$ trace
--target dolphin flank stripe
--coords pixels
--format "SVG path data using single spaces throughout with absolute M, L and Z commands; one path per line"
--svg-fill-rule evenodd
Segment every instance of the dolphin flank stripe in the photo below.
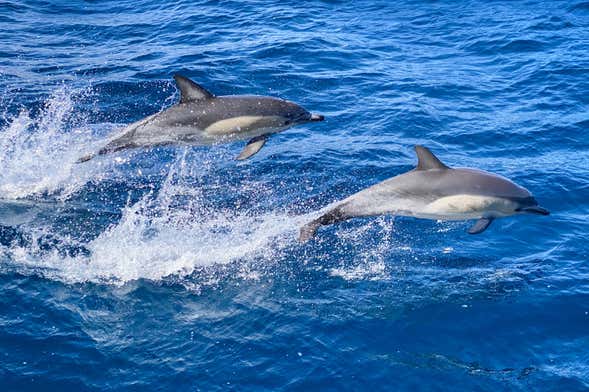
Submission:
M 226 133 L 228 129 L 230 130 L 234 130 L 234 132 L 238 132 L 249 129 L 255 124 L 264 120 L 264 116 L 239 116 L 220 120 L 209 125 L 203 131 L 209 134 L 221 134 Z

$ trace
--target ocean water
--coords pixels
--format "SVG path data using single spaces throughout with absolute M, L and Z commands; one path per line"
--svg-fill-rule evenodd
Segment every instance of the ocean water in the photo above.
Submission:
M 157 0 L 78 1 L 0 0 L 0 387 L 1 391 L 52 390 L 303 391 L 314 390 L 589 391 L 589 3 L 578 1 L 161 1 Z M 548 217 L 526 216 L 499 219 L 484 233 L 475 237 L 464 232 L 472 222 L 443 222 L 387 217 L 354 220 L 321 229 L 317 239 L 301 246 L 296 239 L 298 228 L 328 204 L 415 166 L 414 144 L 429 146 L 448 165 L 475 167 L 501 174 L 528 188 L 552 214 Z M 243 142 L 214 147 L 167 147 L 118 153 L 76 166 L 75 160 L 100 145 L 112 131 L 170 105 L 179 98 L 171 77 L 179 71 L 217 94 L 260 94 L 287 98 L 327 117 L 324 122 L 295 127 L 272 137 L 259 154 L 244 163 L 235 161 Z

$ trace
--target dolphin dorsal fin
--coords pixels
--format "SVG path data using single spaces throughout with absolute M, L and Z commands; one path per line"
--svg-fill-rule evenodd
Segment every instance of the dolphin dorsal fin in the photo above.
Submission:
M 416 170 L 424 170 L 445 169 L 449 169 L 449 167 L 443 163 L 428 149 L 420 145 L 416 145 L 415 150 L 418 158 L 418 162 Z
M 212 98 L 215 96 L 204 88 L 191 80 L 183 76 L 177 74 L 174 75 L 174 79 L 181 94 L 180 103 L 184 103 L 197 101 Z

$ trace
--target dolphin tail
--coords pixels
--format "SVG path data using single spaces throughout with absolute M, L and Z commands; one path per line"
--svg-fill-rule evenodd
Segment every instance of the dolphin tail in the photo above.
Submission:
M 100 155 L 103 155 L 112 152 L 116 151 L 117 150 L 113 150 L 105 148 L 100 149 L 98 152 L 94 152 L 84 156 L 78 159 L 75 163 L 77 163 L 77 164 L 86 162 Z
M 299 235 L 299 242 L 304 243 L 308 241 L 315 236 L 316 233 L 318 229 L 321 225 L 321 218 L 319 218 L 308 223 L 302 227 L 301 227 Z
M 75 163 L 77 164 L 86 162 L 92 159 L 98 155 L 99 154 L 94 153 L 90 153 L 90 154 L 84 156 L 78 159 Z
M 343 212 L 344 205 L 340 205 L 316 219 L 310 222 L 305 225 L 300 229 L 299 238 L 299 242 L 303 243 L 306 242 L 315 236 L 316 232 L 320 226 L 333 224 L 347 219 L 350 217 Z
M 135 147 L 136 146 L 130 143 L 120 144 L 116 144 L 111 142 L 103 148 L 94 153 L 91 153 L 82 157 L 78 159 L 75 163 L 81 163 L 86 162 L 96 157 L 96 156 L 108 154 L 120 151 L 126 149 Z

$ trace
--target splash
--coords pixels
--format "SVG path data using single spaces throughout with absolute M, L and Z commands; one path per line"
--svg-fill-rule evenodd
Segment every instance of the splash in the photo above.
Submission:
M 348 281 L 361 280 L 385 280 L 390 279 L 389 271 L 387 271 L 386 264 L 387 259 L 393 249 L 406 251 L 410 249 L 399 245 L 395 240 L 393 229 L 392 220 L 381 216 L 354 230 L 341 231 L 338 236 L 344 241 L 359 241 L 370 236 L 374 237 L 374 233 L 368 233 L 375 230 L 379 241 L 372 246 L 367 247 L 363 252 L 357 254 L 352 263 L 348 263 L 332 268 L 330 272 L 331 276 L 338 277 Z
M 181 156 L 172 166 L 160 190 L 146 194 L 140 201 L 124 208 L 121 220 L 109 228 L 87 244 L 71 243 L 71 239 L 62 238 L 63 245 L 84 246 L 87 252 L 74 256 L 65 256 L 56 249 L 49 252 L 34 245 L 26 247 L 19 246 L 5 247 L 0 250 L 22 272 L 31 271 L 42 276 L 71 283 L 84 282 L 108 283 L 118 285 L 140 279 L 145 279 L 157 281 L 169 277 L 184 278 L 203 268 L 237 262 L 245 266 L 259 262 L 270 263 L 294 242 L 297 227 L 307 218 L 303 216 L 294 217 L 286 214 L 268 213 L 255 216 L 250 213 L 211 209 L 205 205 L 201 191 L 184 182 L 185 157 Z M 239 271 L 243 275 L 256 276 L 256 271 Z M 37 237 L 44 235 L 38 232 Z
M 6 128 L 0 130 L 0 198 L 17 199 L 46 194 L 58 194 L 65 198 L 86 182 L 91 174 L 86 170 L 80 170 L 74 163 L 81 153 L 89 148 L 92 138 L 92 132 L 75 111 L 75 99 L 86 92 L 61 87 L 46 102 L 37 116 L 32 116 L 30 112 L 23 110 L 16 116 L 8 119 Z
M 121 219 L 88 242 L 59 233 L 52 220 L 45 221 L 32 211 L 18 220 L 19 241 L 0 245 L 1 269 L 12 269 L 21 273 L 38 275 L 70 283 L 85 282 L 120 284 L 139 279 L 159 280 L 169 277 L 186 277 L 201 269 L 216 265 L 225 265 L 239 261 L 242 266 L 254 264 L 259 260 L 268 263 L 280 256 L 281 252 L 294 242 L 296 229 L 305 217 L 292 217 L 285 213 L 267 213 L 256 214 L 252 211 L 220 209 L 209 205 L 199 187 L 187 180 L 195 175 L 186 161 L 186 149 L 171 164 L 159 190 L 151 190 L 135 203 L 128 202 L 122 209 Z M 71 196 L 91 180 L 97 184 L 115 174 L 104 170 L 103 165 L 80 165 L 75 163 L 80 156 L 97 148 L 93 133 L 114 127 L 107 124 L 94 125 L 90 128 L 75 104 L 84 92 L 63 87 L 54 92 L 35 116 L 24 110 L 7 121 L 7 126 L 0 131 L 0 199 L 29 199 L 35 205 L 48 198 L 71 203 L 80 198 Z M 197 177 L 212 170 L 211 161 L 199 160 Z M 3 222 L 14 222 L 12 207 L 4 213 L 10 215 Z M 254 271 L 240 271 L 241 275 L 257 276 Z M 254 188 L 260 189 L 264 184 L 250 185 Z M 126 176 L 139 175 L 125 171 Z
M 284 216 L 272 214 L 258 217 L 243 215 L 230 216 L 218 215 L 199 222 L 188 220 L 188 211 L 160 216 L 149 206 L 155 202 L 147 198 L 126 209 L 121 222 L 105 232 L 87 245 L 89 256 L 65 257 L 57 251 L 48 253 L 34 247 L 28 248 L 21 247 L 3 248 L 2 253 L 10 258 L 13 263 L 27 270 L 45 277 L 71 283 L 86 282 L 105 283 L 118 285 L 140 279 L 157 281 L 172 276 L 179 278 L 188 277 L 201 268 L 222 264 L 260 260 L 271 262 L 289 242 L 287 234 L 292 228 Z
M 70 204 L 83 197 L 83 187 L 91 180 L 100 187 L 100 183 L 114 174 L 99 162 L 94 165 L 81 165 L 74 163 L 81 156 L 98 148 L 93 133 L 111 130 L 115 125 L 95 124 L 90 127 L 77 108 L 77 98 L 85 92 L 64 88 L 56 90 L 36 116 L 24 110 L 10 120 L 0 133 L 0 198 L 25 199 L 33 204 L 22 207 L 20 215 L 15 218 L 14 206 L 6 210 L 2 221 L 16 223 L 23 237 L 13 243 L 0 245 L 0 269 L 12 268 L 21 273 L 28 273 L 71 283 L 86 282 L 105 283 L 118 285 L 141 279 L 157 281 L 168 278 L 178 279 L 184 284 L 195 285 L 192 275 L 199 274 L 198 282 L 203 280 L 203 269 L 216 269 L 220 266 L 239 265 L 236 272 L 242 276 L 257 277 L 260 271 L 296 249 L 298 228 L 319 212 L 313 212 L 307 215 L 292 216 L 283 211 L 267 212 L 249 208 L 225 209 L 211 204 L 201 187 L 220 187 L 203 181 L 190 182 L 195 177 L 203 178 L 218 168 L 212 162 L 225 160 L 226 156 L 213 156 L 212 160 L 198 158 L 198 173 L 193 172 L 195 167 L 187 164 L 187 150 L 183 150 L 169 166 L 167 174 L 156 173 L 157 181 L 164 180 L 160 188 L 153 187 L 136 202 L 122 206 L 121 219 L 100 233 L 93 233 L 93 239 L 87 242 L 61 234 L 52 221 L 45 221 L 36 208 L 43 200 L 56 198 Z M 367 279 L 386 279 L 385 259 L 390 247 L 392 225 L 377 219 L 376 228 L 369 224 L 350 232 L 338 231 L 341 241 L 346 243 L 376 232 L 383 242 L 354 251 L 353 265 L 339 263 L 335 268 L 329 267 L 331 274 L 348 280 Z M 229 192 L 247 192 L 249 198 L 266 186 L 262 183 L 241 178 L 239 185 L 225 184 Z M 119 174 L 126 176 L 142 176 L 141 169 L 132 172 L 123 170 Z M 53 205 L 42 209 L 43 216 L 52 214 Z M 343 251 L 349 246 L 341 244 L 341 260 L 349 259 Z M 273 190 L 265 190 L 266 194 L 257 196 L 264 200 Z M 224 154 L 219 147 L 212 154 Z

